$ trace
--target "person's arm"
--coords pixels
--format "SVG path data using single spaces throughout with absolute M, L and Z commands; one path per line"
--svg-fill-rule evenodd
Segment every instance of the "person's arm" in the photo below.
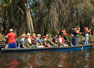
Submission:
M 71 34 L 72 37 L 75 35 Z
M 68 36 L 70 35 L 66 32 L 65 31 L 66 36 Z
M 10 34 L 8 34 L 4 37 L 8 39 L 9 35 Z
M 80 34 L 80 29 L 79 27 L 76 31 L 77 34 Z
M 91 34 L 91 29 L 86 31 L 89 32 L 87 33 Z

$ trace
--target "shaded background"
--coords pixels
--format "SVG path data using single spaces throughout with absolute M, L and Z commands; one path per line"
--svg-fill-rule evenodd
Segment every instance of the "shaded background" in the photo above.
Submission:
M 7 34 L 10 28 L 13 28 L 15 32 L 19 35 L 23 33 L 31 32 L 40 33 L 43 35 L 45 35 L 47 33 L 51 33 L 55 34 L 59 33 L 60 30 L 65 28 L 70 34 L 72 26 L 75 26 L 80 27 L 82 32 L 83 32 L 83 28 L 86 26 L 88 26 L 91 30 L 92 28 L 92 33 L 93 35 L 94 25 L 94 0 L 0 0 L 0 32 L 4 34 Z

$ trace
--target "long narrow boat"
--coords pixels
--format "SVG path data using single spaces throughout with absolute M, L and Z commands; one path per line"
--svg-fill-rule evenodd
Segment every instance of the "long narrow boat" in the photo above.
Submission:
M 57 47 L 43 48 L 1 48 L 1 51 L 4 52 L 33 52 L 46 51 L 67 51 L 80 50 L 88 50 L 93 46 L 91 45 L 84 46 L 86 45 L 82 46 L 76 46 L 62 47 Z

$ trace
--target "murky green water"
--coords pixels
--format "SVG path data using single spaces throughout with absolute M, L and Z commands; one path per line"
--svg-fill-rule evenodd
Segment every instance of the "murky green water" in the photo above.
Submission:
M 92 50 L 93 51 L 87 50 L 89 51 L 78 51 L 62 52 L 37 52 L 33 53 L 35 52 L 31 53 L 33 52 L 29 53 L 31 52 L 27 53 L 0 53 L 0 68 L 94 68 L 94 51 Z

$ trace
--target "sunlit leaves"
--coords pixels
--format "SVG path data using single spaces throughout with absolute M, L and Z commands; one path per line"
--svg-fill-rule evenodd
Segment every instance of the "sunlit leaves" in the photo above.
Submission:
M 10 5 L 11 5 L 11 4 L 13 0 L 1 0 L 1 4 L 0 5 L 4 7 L 6 7 Z

